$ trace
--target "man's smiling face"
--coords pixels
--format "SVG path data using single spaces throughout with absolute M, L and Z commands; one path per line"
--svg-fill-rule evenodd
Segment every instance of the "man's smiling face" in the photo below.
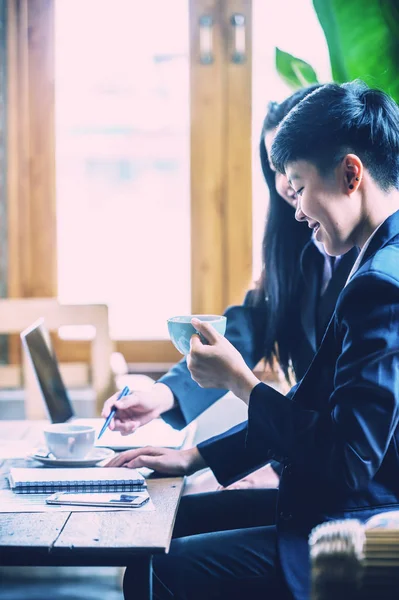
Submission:
M 305 160 L 301 160 L 287 164 L 286 173 L 289 181 L 296 193 L 297 199 L 296 217 L 298 221 L 307 221 L 310 228 L 314 230 L 316 239 L 324 244 L 325 249 L 328 254 L 335 256 L 345 253 L 355 245 L 354 236 L 360 217 L 360 205 L 353 194 L 348 193 L 348 178 L 355 174 L 350 161 L 350 155 L 347 155 L 334 171 L 329 175 L 325 176 L 321 175 L 315 165 Z

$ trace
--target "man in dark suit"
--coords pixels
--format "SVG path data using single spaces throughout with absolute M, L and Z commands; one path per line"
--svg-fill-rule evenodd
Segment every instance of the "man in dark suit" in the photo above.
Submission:
M 303 100 L 282 124 L 273 147 L 273 162 L 279 170 L 286 171 L 299 197 L 296 219 L 306 220 L 331 256 L 341 255 L 355 245 L 362 249 L 339 300 L 320 348 L 304 378 L 285 397 L 257 380 L 235 348 L 204 323 L 192 322 L 210 343 L 204 346 L 195 335 L 187 364 L 194 379 L 203 387 L 228 388 L 249 405 L 248 423 L 188 451 L 149 449 L 126 452 L 116 462 L 133 467 L 145 465 L 167 473 L 190 473 L 209 464 L 220 482 L 225 485 L 271 458 L 284 464 L 279 493 L 276 525 L 198 535 L 173 541 L 170 555 L 154 561 L 156 597 L 164 599 L 235 598 L 309 598 L 310 584 L 308 536 L 313 527 L 325 520 L 355 518 L 363 521 L 381 511 L 399 508 L 399 108 L 388 96 L 359 83 L 326 85 Z M 132 598 L 134 571 L 128 569 L 125 581 L 125 598 Z
M 203 493 L 191 493 L 183 497 L 173 533 L 174 537 L 178 537 L 208 532 L 271 524 L 275 521 L 278 482 L 282 467 L 279 462 L 266 459 L 266 466 L 246 475 L 245 479 L 234 483 L 228 494 L 223 491 L 207 491 Z M 300 302 L 301 306 L 300 319 L 296 335 L 297 343 L 292 355 L 295 373 L 298 379 L 304 375 L 313 358 L 333 312 L 337 298 L 345 283 L 358 254 L 357 248 L 353 248 L 338 260 L 329 273 L 325 273 L 326 254 L 310 239 L 302 251 L 299 263 L 303 280 Z M 175 404 L 174 408 L 162 414 L 164 419 L 177 428 L 184 427 L 225 394 L 226 390 L 201 388 L 192 378 L 184 358 L 157 382 L 167 387 L 173 394 Z M 238 349 L 250 367 L 255 367 L 263 355 L 263 342 L 267 325 L 265 318 L 265 301 L 255 304 L 253 300 L 254 291 L 249 291 L 242 306 L 229 307 L 225 313 L 227 320 L 226 338 Z M 215 484 L 208 478 L 205 485 L 210 487 Z M 201 486 L 196 486 L 194 491 L 201 492 Z M 152 392 L 145 392 L 149 397 Z
M 343 287 L 357 255 L 356 247 L 338 258 L 327 256 L 322 244 L 318 242 L 305 225 L 296 221 L 294 215 L 297 202 L 293 189 L 284 175 L 276 172 L 269 158 L 273 141 L 279 124 L 292 108 L 305 97 L 320 86 L 314 85 L 298 90 L 281 103 L 270 102 L 263 125 L 259 147 L 261 167 L 269 193 L 269 203 L 262 248 L 263 262 L 262 275 L 255 289 L 247 293 L 243 305 L 227 308 L 227 328 L 225 336 L 241 353 L 248 365 L 252 368 L 262 359 L 270 366 L 277 360 L 282 371 L 291 374 L 298 380 L 304 375 L 319 345 L 335 306 L 339 294 Z M 245 525 L 270 523 L 274 521 L 274 508 L 267 513 L 264 508 L 266 504 L 273 508 L 272 496 L 276 497 L 276 490 L 268 490 L 262 495 L 258 488 L 277 488 L 280 469 L 278 463 L 270 463 L 233 485 L 240 492 L 229 496 L 218 494 L 190 498 L 183 501 L 174 533 L 178 535 L 214 529 L 212 522 L 218 527 L 233 528 Z M 135 392 L 117 405 L 116 427 L 125 433 L 159 415 L 175 427 L 184 427 L 220 398 L 226 390 L 203 389 L 192 379 L 184 358 L 148 390 Z M 215 480 L 202 478 L 189 487 L 192 496 L 193 487 L 198 492 L 204 482 L 206 490 L 216 485 Z M 103 415 L 107 416 L 115 397 L 107 401 Z

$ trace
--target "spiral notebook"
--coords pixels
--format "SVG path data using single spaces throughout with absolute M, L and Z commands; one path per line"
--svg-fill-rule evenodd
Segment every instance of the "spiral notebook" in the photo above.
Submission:
M 93 468 L 53 468 L 49 469 L 43 468 L 11 468 L 8 477 L 11 489 L 16 493 L 51 493 L 60 491 L 75 492 L 105 492 L 142 491 L 146 489 L 146 482 L 143 476 L 135 469 L 123 468 L 101 468 L 95 467 Z

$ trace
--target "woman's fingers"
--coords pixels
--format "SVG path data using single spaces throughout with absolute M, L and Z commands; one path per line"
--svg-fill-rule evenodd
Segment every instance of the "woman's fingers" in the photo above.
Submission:
M 175 468 L 163 457 L 143 454 L 123 465 L 124 466 L 130 468 L 135 468 L 146 467 L 154 470 L 158 472 L 170 474 L 174 474 Z
M 149 447 L 140 448 L 126 451 L 119 454 L 110 460 L 105 466 L 108 467 L 118 467 L 122 466 L 126 463 L 136 459 L 139 456 L 143 454 L 148 455 L 157 455 L 162 454 L 163 449 L 159 448 Z

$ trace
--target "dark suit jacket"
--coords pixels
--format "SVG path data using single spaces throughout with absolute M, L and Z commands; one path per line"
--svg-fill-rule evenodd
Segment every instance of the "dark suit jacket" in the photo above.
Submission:
M 336 308 L 318 352 L 303 379 L 286 397 L 261 383 L 254 388 L 250 397 L 248 422 L 199 446 L 200 452 L 221 483 L 227 485 L 263 463 L 267 458 L 280 460 L 285 467 L 281 478 L 277 512 L 278 543 L 283 571 L 295 598 L 309 598 L 308 534 L 314 526 L 326 520 L 341 518 L 354 518 L 365 520 L 381 510 L 399 509 L 399 211 L 386 220 L 373 237 L 359 268 L 339 297 Z
M 301 378 L 307 370 L 333 312 L 337 298 L 344 285 L 358 253 L 355 248 L 342 257 L 324 294 L 320 297 L 321 282 L 324 258 L 311 240 L 305 247 L 300 258 L 300 266 L 303 278 L 303 294 L 300 298 L 302 321 L 298 328 L 297 344 L 293 352 L 293 364 L 297 379 Z M 179 428 L 184 427 L 225 394 L 227 390 L 201 388 L 192 379 L 184 358 L 159 380 L 171 389 L 177 402 L 178 407 L 162 415 L 165 420 L 175 427 Z M 226 338 L 237 348 L 250 368 L 254 368 L 264 355 L 263 348 L 266 327 L 265 308 L 264 303 L 253 307 L 251 295 L 254 293 L 249 291 L 242 306 L 229 307 L 225 313 L 227 320 Z

